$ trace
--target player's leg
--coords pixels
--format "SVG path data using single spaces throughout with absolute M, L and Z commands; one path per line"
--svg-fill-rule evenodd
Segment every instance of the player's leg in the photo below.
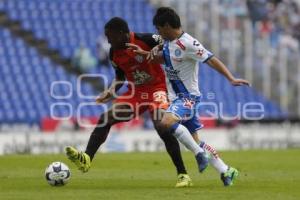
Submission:
M 176 138 L 171 134 L 170 134 L 168 130 L 163 130 L 159 124 L 159 121 L 153 121 L 154 125 L 155 128 L 159 136 L 163 141 L 165 145 L 166 149 L 172 160 L 175 166 L 176 166 L 177 174 L 186 174 L 187 172 L 184 165 L 182 158 L 179 144 Z
M 99 149 L 100 145 L 104 143 L 109 133 L 111 126 L 112 126 L 117 123 L 131 120 L 133 117 L 133 112 L 130 105 L 125 104 L 121 103 L 115 103 L 117 104 L 113 104 L 112 108 L 106 113 L 102 115 L 101 116 L 98 122 L 96 127 L 91 134 L 86 149 L 85 153 L 89 155 L 91 159 L 91 161 L 94 157 L 94 156 L 98 149 Z
M 78 169 L 83 172 L 87 172 L 91 166 L 91 162 L 100 145 L 104 143 L 109 133 L 111 126 L 119 122 L 128 121 L 133 118 L 133 113 L 129 105 L 117 103 L 112 105 L 112 107 L 109 111 L 104 113 L 101 115 L 95 128 L 91 134 L 85 152 L 80 152 L 76 149 L 72 147 L 66 147 L 66 153 L 69 159 L 77 165 Z
M 228 186 L 233 184 L 234 179 L 238 176 L 238 172 L 235 168 L 231 167 L 224 163 L 224 161 L 220 158 L 218 153 L 215 149 L 215 148 L 208 144 L 203 141 L 200 140 L 198 132 L 203 126 L 199 121 L 197 117 L 195 115 L 193 118 L 186 122 L 184 124 L 192 134 L 192 135 L 194 139 L 205 151 L 208 156 L 208 160 L 210 165 L 212 166 L 220 173 L 221 179 L 223 182 L 224 186 Z
M 163 141 L 165 145 L 167 151 L 172 160 L 174 165 L 175 165 L 177 171 L 178 179 L 176 184 L 175 187 L 187 187 L 192 186 L 192 182 L 191 179 L 187 173 L 182 158 L 179 144 L 175 137 L 167 130 L 161 128 L 160 122 L 162 117 L 164 113 L 164 109 L 157 109 L 152 112 L 152 120 L 155 128 L 158 134 Z
M 180 123 L 181 119 L 183 119 L 186 115 L 190 115 L 191 113 L 191 109 L 184 106 L 184 103 L 182 99 L 178 99 L 173 102 L 172 103 L 164 115 L 161 122 L 161 125 L 163 129 L 168 130 L 188 149 L 194 153 L 198 164 L 199 170 L 201 172 L 203 172 L 206 168 L 208 164 L 208 161 L 205 155 L 204 151 L 194 140 L 187 128 L 181 124 Z
M 205 151 L 209 156 L 209 161 L 210 165 L 214 167 L 220 174 L 221 179 L 224 185 L 224 186 L 228 186 L 232 185 L 234 181 L 237 177 L 239 173 L 238 170 L 233 167 L 228 166 L 220 157 L 218 153 L 214 147 L 200 140 L 196 131 L 193 135 L 198 138 L 197 140 L 200 145 Z

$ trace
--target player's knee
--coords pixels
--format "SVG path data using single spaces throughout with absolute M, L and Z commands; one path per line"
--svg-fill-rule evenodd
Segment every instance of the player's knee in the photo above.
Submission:
M 168 123 L 170 122 L 166 120 L 161 120 L 159 124 L 157 124 L 156 129 L 161 131 L 162 130 L 167 130 L 172 126 Z
M 163 128 L 160 123 L 158 123 L 154 125 L 155 128 L 158 134 L 161 139 L 165 144 L 165 145 L 169 145 L 167 144 L 172 143 L 172 135 L 169 130 Z
M 108 133 L 109 132 L 104 130 L 109 130 L 111 126 L 110 125 L 107 121 L 104 114 L 102 114 L 99 119 L 96 126 L 93 131 L 92 134 L 93 134 L 101 136 L 101 138 L 106 138 L 108 134 Z
M 160 123 L 160 127 L 163 129 L 168 130 L 176 123 L 178 122 L 171 117 L 164 116 Z
M 97 125 L 97 127 L 101 128 L 102 127 L 109 126 L 113 125 L 114 120 L 111 118 L 108 112 L 101 114 L 101 116 L 99 118 Z
M 162 134 L 163 136 L 166 131 L 164 130 L 166 130 L 161 123 L 161 121 L 157 122 L 159 121 L 155 122 L 152 123 L 154 123 L 154 127 L 157 132 L 161 137 Z

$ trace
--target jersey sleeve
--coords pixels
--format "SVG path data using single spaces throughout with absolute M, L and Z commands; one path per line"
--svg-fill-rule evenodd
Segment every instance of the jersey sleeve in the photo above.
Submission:
M 186 56 L 190 58 L 204 63 L 212 57 L 213 57 L 213 53 L 207 50 L 198 40 L 194 39 L 194 40 L 188 42 L 187 45 Z
M 121 80 L 125 80 L 125 74 L 122 69 L 119 68 L 117 64 L 113 61 L 113 53 L 112 49 L 110 49 L 109 54 L 109 56 L 111 64 L 115 70 L 116 78 L 117 79 Z
M 163 40 L 161 36 L 156 34 L 148 33 L 135 33 L 135 37 L 140 40 L 144 42 L 151 48 L 152 48 L 160 44 L 163 44 Z

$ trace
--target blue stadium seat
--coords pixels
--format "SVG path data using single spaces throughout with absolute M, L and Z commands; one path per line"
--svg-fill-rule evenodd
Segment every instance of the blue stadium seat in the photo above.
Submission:
M 128 22 L 131 29 L 138 32 L 155 32 L 154 28 L 152 24 L 152 17 L 154 13 L 153 7 L 148 4 L 146 0 L 134 1 L 136 0 L 99 0 L 87 1 L 75 0 L 71 1 L 63 0 L 11 0 L 7 1 L 0 1 L 0 10 L 6 11 L 12 19 L 19 20 L 24 28 L 33 32 L 37 38 L 47 40 L 50 48 L 57 49 L 64 58 L 71 58 L 75 51 L 83 41 L 96 57 L 96 41 L 99 34 L 103 34 L 103 27 L 106 21 L 112 17 L 117 15 L 125 18 Z M 66 72 L 62 67 L 52 63 L 49 59 L 42 56 L 35 49 L 28 46 L 20 39 L 14 38 L 8 30 L 0 28 L 0 41 L 5 51 L 0 51 L 0 76 L 1 80 L 0 89 L 0 104 L 3 108 L 0 113 L 0 122 L 5 120 L 11 122 L 39 123 L 42 117 L 50 117 L 50 107 L 52 103 L 59 102 L 71 103 L 75 107 L 87 100 L 81 99 L 77 96 L 76 85 L 77 77 Z M 275 117 L 286 116 L 285 112 L 281 110 L 279 106 L 266 99 L 251 88 L 245 87 L 234 87 L 229 84 L 227 80 L 207 66 L 201 63 L 199 72 L 200 80 L 200 87 L 203 94 L 203 101 L 208 102 L 223 103 L 223 111 L 225 116 L 234 116 L 238 113 L 237 104 L 245 105 L 248 101 L 261 102 L 265 106 L 265 117 Z M 72 98 L 65 100 L 57 100 L 49 95 L 51 83 L 58 80 L 71 82 L 73 93 Z M 92 69 L 90 73 L 103 74 L 109 76 L 109 82 L 111 82 L 114 76 L 114 72 L 113 68 L 105 66 L 98 66 L 98 68 Z M 88 108 L 83 110 L 82 116 L 98 116 L 101 109 L 96 109 Z M 84 83 L 82 89 L 82 93 L 89 95 L 95 95 L 91 86 Z M 68 108 L 60 107 L 56 111 L 59 117 L 68 115 Z M 56 93 L 62 95 L 66 94 L 69 90 L 64 86 L 58 86 Z M 214 94 L 214 98 L 208 99 L 208 94 Z M 204 107 L 202 114 L 206 114 Z M 207 107 L 208 110 L 212 110 L 212 108 Z
M 93 48 L 91 42 L 86 42 L 87 38 L 91 39 L 90 35 L 94 37 L 93 41 L 97 41 L 97 36 L 101 31 L 103 34 L 103 26 L 105 21 L 114 16 L 122 15 L 129 20 L 129 24 L 139 24 L 135 27 L 131 28 L 136 31 L 154 31 L 152 25 L 148 25 L 152 18 L 153 13 L 153 9 L 145 0 L 139 1 L 126 0 L 122 1 L 97 0 L 91 1 L 61 1 L 45 0 L 41 1 L 37 0 L 25 1 L 10 0 L 7 4 L 2 4 L 3 9 L 7 11 L 12 18 L 21 20 L 22 25 L 25 29 L 32 30 L 39 39 L 45 39 L 49 41 L 51 48 L 59 49 L 64 57 L 70 57 L 72 54 L 63 50 L 65 46 L 60 46 L 60 42 L 70 37 L 77 41 L 85 41 L 89 48 Z M 69 45 L 73 52 L 79 46 L 78 42 L 74 45 Z M 85 33 L 81 33 L 84 29 L 91 33 L 88 37 Z M 63 32 L 66 34 L 54 34 L 55 31 Z M 58 37 L 63 39 L 58 41 Z
M 4 41 L 5 51 L 1 52 L 1 61 L 0 76 L 2 80 L 0 86 L 0 104 L 3 108 L 1 111 L 0 122 L 16 123 L 15 122 L 34 124 L 39 124 L 40 120 L 45 117 L 50 116 L 50 107 L 52 103 L 58 101 L 49 96 L 51 83 L 58 80 L 62 80 L 71 82 L 73 89 L 76 89 L 76 76 L 68 74 L 63 68 L 52 63 L 49 59 L 39 55 L 36 49 L 29 47 L 20 39 L 14 38 L 7 29 L 0 29 L 0 40 Z M 84 92 L 91 96 L 94 93 L 89 85 L 83 87 L 88 89 Z M 59 86 L 59 93 L 62 95 L 66 93 L 67 89 L 63 86 Z M 66 113 L 65 108 L 60 108 L 63 110 L 58 114 L 63 117 Z M 73 100 L 74 107 L 77 107 L 79 102 L 78 100 Z M 72 98 L 78 98 L 75 94 Z
M 231 86 L 229 82 L 223 77 L 205 64 L 200 64 L 199 74 L 200 78 L 200 88 L 204 95 L 203 102 L 211 102 L 212 100 L 207 100 L 207 92 L 214 94 L 215 98 L 213 102 L 219 103 L 222 102 L 224 106 L 222 110 L 224 111 L 224 115 L 232 116 L 236 116 L 238 111 L 237 109 L 238 103 L 242 106 L 250 102 L 258 103 L 262 103 L 265 109 L 264 116 L 267 117 L 271 117 L 275 118 L 287 116 L 285 112 L 281 110 L 279 106 L 275 106 L 273 102 L 267 100 L 260 95 L 251 88 L 245 86 L 241 87 L 237 87 Z M 251 117 L 256 117 L 260 115 L 260 113 L 255 114 Z M 203 111 L 202 114 L 206 114 Z

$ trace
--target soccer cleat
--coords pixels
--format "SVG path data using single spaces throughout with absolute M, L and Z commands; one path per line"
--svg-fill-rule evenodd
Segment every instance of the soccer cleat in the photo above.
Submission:
M 229 167 L 228 171 L 227 169 L 227 172 L 221 174 L 221 179 L 224 185 L 225 186 L 229 186 L 233 185 L 233 182 L 236 177 L 237 179 L 237 177 L 239 174 L 238 170 L 232 167 Z
M 83 152 L 80 152 L 76 149 L 70 146 L 69 146 L 65 148 L 65 151 L 68 158 L 70 160 L 77 166 L 79 170 L 83 172 L 87 172 L 89 169 L 91 165 L 90 156 Z
M 198 166 L 200 173 L 201 173 L 207 168 L 208 164 L 208 159 L 206 153 L 198 153 L 196 156 L 196 158 Z
M 179 174 L 178 177 L 177 182 L 175 186 L 177 188 L 189 187 L 193 186 L 192 181 L 188 174 Z

